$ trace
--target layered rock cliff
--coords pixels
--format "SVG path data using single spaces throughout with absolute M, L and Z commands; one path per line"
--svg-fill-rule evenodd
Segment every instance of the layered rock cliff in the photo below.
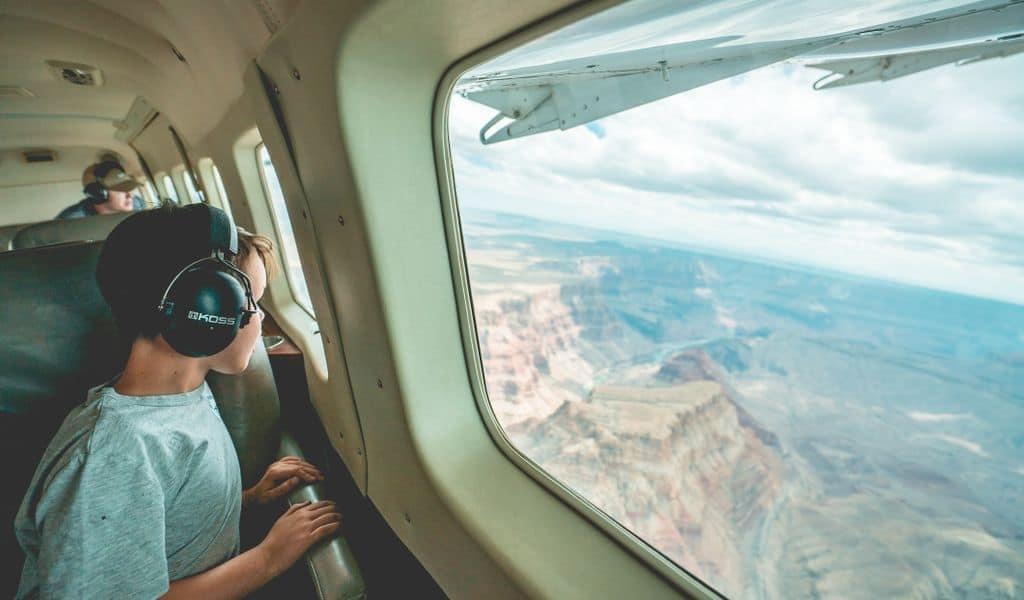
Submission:
M 566 292 L 553 286 L 492 299 L 476 308 L 489 395 L 495 412 L 512 441 L 543 468 L 667 556 L 729 595 L 742 596 L 752 565 L 748 565 L 750 530 L 762 527 L 780 493 L 782 470 L 774 437 L 762 428 L 740 407 L 720 375 L 721 369 L 701 350 L 689 350 L 670 357 L 641 380 L 601 372 L 610 383 L 593 386 L 597 374 L 632 349 L 601 347 L 612 339 L 622 340 L 622 328 L 611 311 L 597 304 L 584 311 L 566 304 Z M 619 328 L 619 333 L 609 338 L 608 331 Z
M 761 527 L 778 493 L 781 481 L 781 463 L 773 449 L 762 442 L 760 432 L 741 423 L 740 410 L 718 382 L 709 380 L 699 380 L 675 386 L 658 388 L 603 386 L 596 388 L 585 402 L 566 402 L 547 418 L 525 421 L 508 431 L 534 461 L 670 558 L 719 587 L 745 581 L 749 568 L 745 561 L 744 532 Z M 721 589 L 731 595 L 741 595 L 742 589 Z

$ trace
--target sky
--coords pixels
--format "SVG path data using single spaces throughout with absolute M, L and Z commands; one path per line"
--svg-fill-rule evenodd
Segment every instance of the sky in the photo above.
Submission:
M 613 115 L 585 126 L 483 146 L 477 134 L 495 111 L 455 95 L 450 105 L 450 134 L 458 199 L 463 209 L 481 208 L 652 237 L 689 246 L 821 268 L 1024 304 L 1024 54 L 960 67 L 950 65 L 891 81 L 815 91 L 811 85 L 825 73 L 796 62 L 777 64 Z M 475 69 L 473 73 L 722 35 L 743 35 L 735 44 L 829 34 L 961 5 L 951 1 L 847 2 L 797 0 L 768 3 L 743 0 L 681 3 L 650 0 L 636 0 L 546 37 Z

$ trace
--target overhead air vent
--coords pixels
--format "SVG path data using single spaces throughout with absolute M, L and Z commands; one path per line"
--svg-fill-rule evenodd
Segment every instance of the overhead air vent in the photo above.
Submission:
M 23 153 L 24 158 L 27 163 L 41 163 L 52 162 L 56 160 L 56 154 L 54 151 L 45 149 L 39 149 L 37 150 L 28 150 Z
M 5 85 L 0 85 L 0 98 L 5 97 L 34 97 L 34 94 L 29 90 L 23 86 Z
M 58 79 L 65 81 L 74 85 L 87 86 L 99 86 L 103 84 L 103 79 L 101 71 L 97 68 L 93 66 L 84 64 L 50 60 L 46 62 L 50 69 Z

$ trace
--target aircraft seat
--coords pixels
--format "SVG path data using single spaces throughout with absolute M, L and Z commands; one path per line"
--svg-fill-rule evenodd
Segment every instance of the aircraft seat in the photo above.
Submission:
M 131 214 L 126 212 L 107 215 L 99 215 L 75 219 L 66 219 L 45 221 L 25 226 L 15 233 L 12 239 L 10 247 L 14 250 L 32 248 L 59 243 L 96 240 L 104 240 L 114 227 Z
M 6 251 L 11 249 L 13 239 L 20 230 L 34 223 L 19 223 L 0 226 L 0 252 Z
M 0 323 L 5 324 L 0 339 L 0 456 L 5 456 L 5 483 L 0 498 L 0 517 L 5 524 L 0 537 L 0 555 L 17 557 L 0 565 L 0 596 L 12 597 L 20 576 L 22 554 L 13 533 L 13 519 L 42 453 L 69 409 L 85 400 L 87 389 L 111 379 L 123 365 L 127 348 L 118 338 L 112 317 L 93 276 L 103 242 L 61 244 L 0 253 Z M 282 447 L 279 401 L 269 360 L 263 345 L 258 344 L 246 373 L 238 376 L 209 375 L 208 381 L 239 454 L 244 485 L 252 486 L 279 452 L 296 453 L 300 451 L 287 435 Z M 354 598 L 365 592 L 363 581 L 346 541 L 339 537 L 308 552 L 305 559 L 322 598 Z M 289 503 L 324 495 L 321 484 L 294 491 Z

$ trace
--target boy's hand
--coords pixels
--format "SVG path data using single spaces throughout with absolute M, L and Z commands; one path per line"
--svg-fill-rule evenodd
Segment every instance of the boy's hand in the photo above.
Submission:
M 243 491 L 243 504 L 264 504 L 282 497 L 303 483 L 312 483 L 323 480 L 323 476 L 315 466 L 294 456 L 288 456 L 277 461 L 270 465 L 261 480 L 254 487 Z
M 265 538 L 257 547 L 262 552 L 267 570 L 271 577 L 278 576 L 294 564 L 311 546 L 335 533 L 340 526 L 341 515 L 335 511 L 335 503 L 331 501 L 323 501 L 312 504 L 308 501 L 293 505 L 278 519 Z

